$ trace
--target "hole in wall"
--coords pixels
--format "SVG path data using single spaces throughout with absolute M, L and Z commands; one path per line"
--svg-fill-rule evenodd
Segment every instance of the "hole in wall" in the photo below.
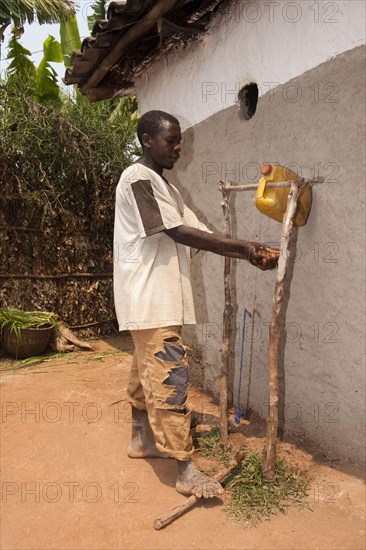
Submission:
M 246 120 L 250 120 L 254 115 L 256 111 L 258 100 L 259 92 L 258 87 L 256 83 L 253 82 L 248 84 L 241 88 L 238 94 L 239 108 L 239 113 L 240 117 Z

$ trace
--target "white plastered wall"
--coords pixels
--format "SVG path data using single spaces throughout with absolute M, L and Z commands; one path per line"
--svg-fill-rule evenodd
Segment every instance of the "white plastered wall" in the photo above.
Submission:
M 289 1 L 283 0 L 240 0 L 230 4 L 226 10 L 215 17 L 209 30 L 201 41 L 172 51 L 146 71 L 136 82 L 140 113 L 153 109 L 162 109 L 178 117 L 184 130 L 204 120 L 213 114 L 235 104 L 239 88 L 252 81 L 258 84 L 260 96 L 334 56 L 365 42 L 365 3 L 361 0 L 339 0 L 335 2 L 306 0 Z M 286 92 L 290 98 L 304 92 L 293 84 Z M 318 93 L 315 89 L 307 93 Z
M 364 461 L 364 376 L 362 335 L 364 282 L 362 263 L 364 251 L 364 107 L 362 103 L 363 69 L 361 45 L 364 41 L 365 8 L 362 0 L 333 2 L 300 1 L 294 2 L 236 2 L 224 15 L 218 15 L 203 41 L 173 52 L 150 68 L 138 81 L 139 110 L 160 109 L 177 115 L 186 131 L 181 159 L 170 178 L 183 192 L 185 200 L 212 229 L 223 232 L 224 226 L 217 183 L 219 179 L 256 182 L 261 161 L 273 161 L 298 166 L 303 177 L 320 174 L 326 177 L 326 184 L 314 188 L 314 203 L 308 225 L 300 229 L 298 244 L 302 256 L 296 260 L 286 323 L 288 331 L 285 359 L 284 388 L 285 430 L 306 438 L 332 456 L 348 457 L 356 461 Z M 230 384 L 237 394 L 243 308 L 256 309 L 255 335 L 248 322 L 242 400 L 265 417 L 267 402 L 267 368 L 268 328 L 275 273 L 261 274 L 243 262 L 236 273 L 237 339 L 232 353 L 236 372 Z M 216 256 L 207 254 L 192 267 L 198 324 L 187 336 L 194 349 L 192 364 L 196 382 L 216 391 L 220 365 L 221 331 L 223 304 L 223 262 Z M 253 206 L 250 197 L 236 194 L 234 210 L 236 234 L 241 237 L 268 242 L 280 240 L 280 225 L 261 215 Z M 238 88 L 252 81 L 258 82 L 261 96 L 256 115 L 248 122 L 239 121 L 235 105 Z

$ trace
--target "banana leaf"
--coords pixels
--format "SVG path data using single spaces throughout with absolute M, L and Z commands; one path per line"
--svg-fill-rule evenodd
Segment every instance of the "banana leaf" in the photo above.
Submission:
M 65 68 L 71 66 L 71 55 L 73 51 L 78 51 L 81 47 L 81 43 L 78 25 L 77 20 L 74 14 L 69 20 L 60 22 L 60 33 L 61 45 Z

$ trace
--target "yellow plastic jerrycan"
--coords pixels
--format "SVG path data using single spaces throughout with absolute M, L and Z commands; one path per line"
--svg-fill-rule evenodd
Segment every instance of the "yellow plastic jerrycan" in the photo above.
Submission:
M 255 199 L 256 207 L 264 214 L 282 223 L 284 215 L 286 211 L 288 194 L 290 190 L 290 186 L 281 188 L 274 188 L 266 187 L 268 182 L 283 182 L 298 179 L 299 177 L 296 173 L 280 165 L 274 164 L 263 164 L 261 168 L 262 177 L 260 178 Z M 300 192 L 298 200 L 298 206 L 294 217 L 294 221 L 293 225 L 297 227 L 305 225 L 307 221 L 311 208 L 312 200 L 312 190 L 310 186 L 305 186 Z

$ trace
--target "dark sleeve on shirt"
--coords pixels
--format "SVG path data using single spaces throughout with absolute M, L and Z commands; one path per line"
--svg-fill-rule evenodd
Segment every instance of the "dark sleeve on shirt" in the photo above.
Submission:
M 165 228 L 159 206 L 154 194 L 151 182 L 150 180 L 139 180 L 131 183 L 131 187 L 138 209 L 145 232 L 147 237 Z

